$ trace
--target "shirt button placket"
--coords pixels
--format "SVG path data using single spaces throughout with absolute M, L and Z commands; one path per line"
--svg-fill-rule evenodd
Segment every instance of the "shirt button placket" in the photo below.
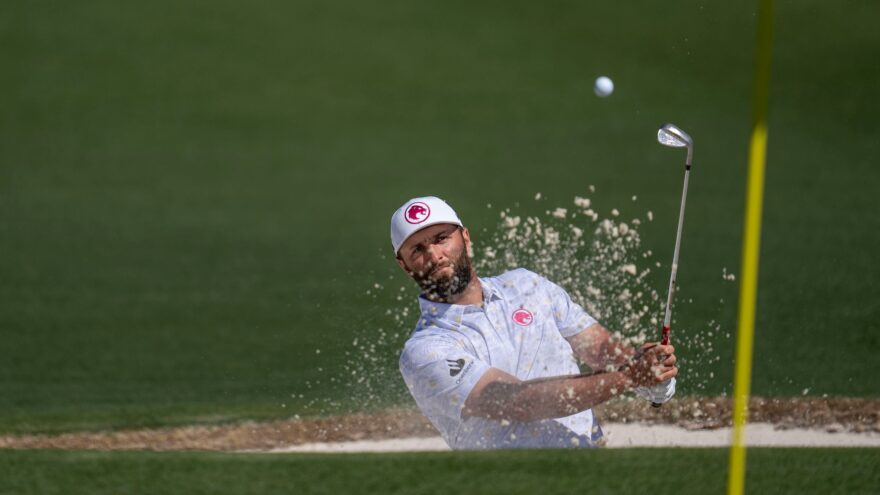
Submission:
M 516 342 L 513 341 L 513 337 L 504 314 L 501 303 L 495 303 L 488 307 L 487 315 L 495 330 L 496 334 L 504 347 L 505 353 L 505 360 L 508 364 L 508 371 L 512 374 L 516 375 L 517 349 Z

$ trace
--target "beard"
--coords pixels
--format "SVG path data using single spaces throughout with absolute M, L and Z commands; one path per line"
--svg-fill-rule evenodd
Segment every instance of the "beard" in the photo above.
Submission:
M 428 268 L 428 273 L 411 273 L 412 277 L 419 285 L 428 299 L 434 301 L 446 302 L 451 298 L 462 293 L 471 281 L 474 274 L 471 259 L 463 248 L 461 252 L 457 257 L 440 267 L 450 266 L 453 270 L 449 276 L 443 276 L 438 273 L 431 275 L 436 266 Z

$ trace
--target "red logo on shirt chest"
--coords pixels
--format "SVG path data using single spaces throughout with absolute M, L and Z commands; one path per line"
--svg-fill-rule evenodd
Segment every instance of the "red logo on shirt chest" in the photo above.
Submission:
M 517 324 L 521 326 L 527 326 L 531 324 L 533 320 L 533 315 L 528 309 L 520 308 L 513 312 L 512 317 L 513 321 Z

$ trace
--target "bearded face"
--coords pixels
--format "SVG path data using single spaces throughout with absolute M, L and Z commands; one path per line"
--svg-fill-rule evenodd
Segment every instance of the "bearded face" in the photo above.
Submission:
M 473 273 L 472 262 L 465 249 L 461 249 L 455 258 L 434 266 L 430 264 L 426 266 L 424 272 L 411 272 L 411 276 L 419 285 L 428 299 L 439 301 L 446 301 L 450 298 L 462 293 L 471 281 Z
M 398 262 L 408 275 L 416 281 L 427 298 L 434 301 L 448 302 L 464 292 L 475 275 L 468 249 L 469 237 L 466 229 L 444 225 L 431 226 L 415 235 L 402 246 L 398 255 Z

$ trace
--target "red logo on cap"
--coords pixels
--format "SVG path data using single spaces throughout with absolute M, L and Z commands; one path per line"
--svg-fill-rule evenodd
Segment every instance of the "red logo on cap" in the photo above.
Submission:
M 515 323 L 521 326 L 527 326 L 531 324 L 533 320 L 533 316 L 531 312 L 521 307 L 512 314 L 512 318 Z
M 407 222 L 411 224 L 418 224 L 423 222 L 429 218 L 430 214 L 430 209 L 428 205 L 422 202 L 415 202 L 408 206 L 404 215 Z

